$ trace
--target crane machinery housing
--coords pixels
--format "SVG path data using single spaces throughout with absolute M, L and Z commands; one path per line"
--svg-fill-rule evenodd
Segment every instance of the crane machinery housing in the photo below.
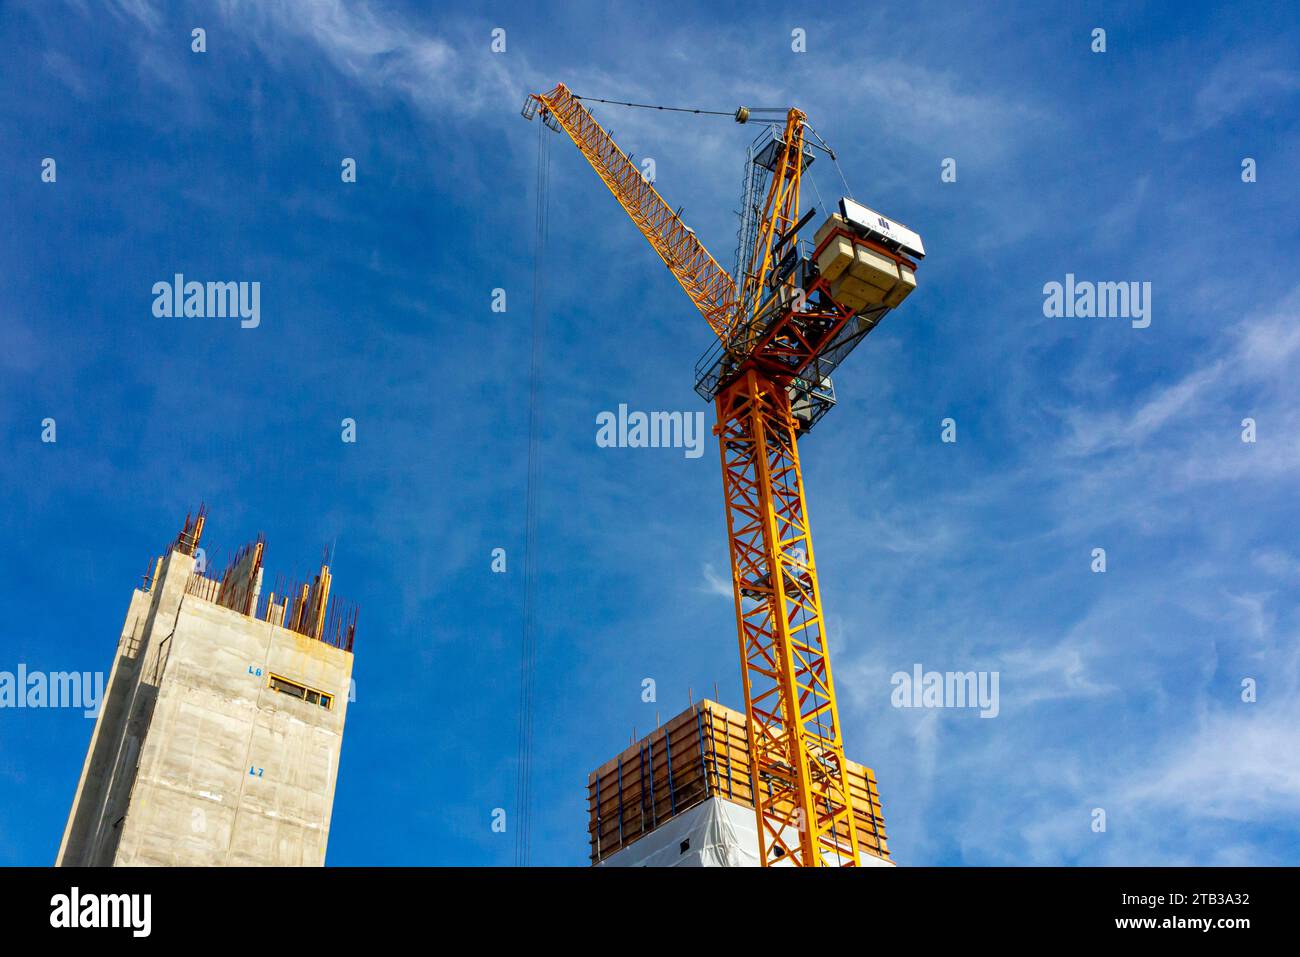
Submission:
M 864 337 L 916 287 L 915 270 L 926 252 L 917 233 L 846 196 L 816 230 L 811 243 L 798 238 L 817 214 L 814 207 L 801 215 L 801 180 L 817 149 L 835 158 L 799 109 L 737 109 L 733 119 L 744 124 L 757 114 L 784 114 L 784 121 L 768 122 L 749 148 L 733 274 L 725 271 L 572 91 L 561 83 L 549 92 L 530 94 L 521 113 L 569 136 L 684 289 L 717 338 L 695 366 L 695 390 L 716 408 L 733 588 L 761 864 L 856 867 L 860 854 L 797 444 L 836 403 L 831 375 Z

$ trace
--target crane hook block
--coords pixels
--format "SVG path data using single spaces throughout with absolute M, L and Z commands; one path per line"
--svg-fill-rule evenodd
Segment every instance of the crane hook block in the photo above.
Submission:
M 734 116 L 735 121 L 739 124 L 743 124 L 748 121 L 750 114 L 750 109 L 744 106 L 740 106 L 737 110 Z

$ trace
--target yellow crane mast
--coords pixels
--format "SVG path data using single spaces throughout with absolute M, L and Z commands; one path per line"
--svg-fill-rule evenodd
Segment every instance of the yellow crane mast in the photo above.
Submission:
M 718 340 L 696 367 L 696 390 L 716 406 L 733 587 L 762 865 L 857 866 L 860 850 L 849 788 L 797 442 L 835 402 L 829 373 L 915 284 L 912 275 L 923 252 L 916 234 L 846 198 L 822 227 L 811 251 L 796 236 L 816 211 L 800 216 L 800 178 L 813 159 L 804 112 L 788 109 L 783 126 L 768 126 L 751 149 L 735 277 L 726 272 L 571 91 L 561 83 L 548 93 L 530 94 L 522 114 L 568 134 L 701 312 Z M 751 112 L 742 106 L 734 119 L 746 123 Z

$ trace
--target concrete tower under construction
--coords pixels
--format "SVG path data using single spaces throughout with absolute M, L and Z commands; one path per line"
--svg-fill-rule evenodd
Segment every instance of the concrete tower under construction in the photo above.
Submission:
M 132 597 L 57 859 L 58 866 L 210 866 L 233 865 L 321 866 L 325 859 L 351 682 L 356 613 L 330 597 L 330 573 L 327 561 L 310 583 L 283 585 L 277 591 L 263 591 L 262 539 L 240 549 L 219 579 L 207 576 L 200 542 L 206 517 L 202 510 L 187 523 Z

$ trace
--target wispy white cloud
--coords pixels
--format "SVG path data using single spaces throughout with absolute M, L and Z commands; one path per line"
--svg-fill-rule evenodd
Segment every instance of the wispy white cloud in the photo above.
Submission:
M 1158 433 L 1172 429 L 1195 414 L 1205 414 L 1209 405 L 1245 388 L 1256 389 L 1266 401 L 1273 398 L 1278 385 L 1286 386 L 1300 352 L 1300 287 L 1275 305 L 1246 318 L 1223 346 L 1212 350 L 1174 382 L 1155 387 L 1131 409 L 1072 410 L 1067 414 L 1071 432 L 1063 449 L 1070 455 L 1084 457 L 1122 449 L 1134 452 Z M 1224 474 L 1222 468 L 1201 458 L 1204 454 L 1220 460 L 1220 447 L 1194 442 L 1190 437 L 1175 442 L 1183 474 L 1190 479 L 1210 479 Z M 1289 451 L 1276 465 L 1284 469 L 1297 460 Z M 1243 417 L 1252 411 L 1252 406 L 1242 405 Z
M 120 21 L 142 25 L 152 32 L 158 30 L 162 22 L 162 17 L 159 7 L 151 0 L 107 0 L 106 7 L 110 14 Z M 84 12 L 89 10 L 85 3 L 79 3 Z
M 360 0 L 351 4 L 340 0 L 291 0 L 270 4 L 240 0 L 223 0 L 221 6 L 227 22 L 247 33 L 270 59 L 282 59 L 288 45 L 297 41 L 322 56 L 344 76 L 376 93 L 403 97 L 435 122 L 440 115 L 476 115 L 497 110 L 503 118 L 509 115 L 503 108 L 523 98 L 528 59 L 520 52 L 496 55 L 489 50 L 490 34 L 486 26 L 476 33 L 461 19 L 445 21 L 445 32 L 435 33 L 422 29 L 390 8 Z
M 703 583 L 699 589 L 705 593 L 725 598 L 729 600 L 734 600 L 733 586 L 730 577 L 719 574 L 712 563 L 705 563 L 702 568 Z
M 1280 549 L 1263 549 L 1253 553 L 1251 557 L 1252 563 L 1269 575 L 1286 580 L 1300 579 L 1300 558 Z
M 1095 664 L 1088 662 L 1093 643 L 1073 634 L 1053 646 L 1045 648 L 1039 643 L 1012 648 L 1001 655 L 1000 669 L 1005 676 L 1016 682 L 1016 693 L 1007 697 L 1006 706 L 1010 708 L 1031 708 L 1043 702 L 1072 698 L 1085 698 L 1108 694 L 1117 690 L 1116 686 L 1094 675 Z
M 1238 712 L 1216 713 L 1202 721 L 1198 728 L 1149 767 L 1131 770 L 1118 791 L 1120 800 L 1138 805 L 1152 813 L 1173 813 L 1192 818 L 1221 818 L 1237 822 L 1293 821 L 1300 816 L 1300 715 L 1294 707 L 1253 714 L 1254 705 L 1238 704 Z
M 87 99 L 90 92 L 90 84 L 82 69 L 68 56 L 56 50 L 47 50 L 43 56 L 43 63 L 49 74 L 53 76 L 66 86 L 74 95 L 81 99 Z
M 1300 71 L 1280 61 L 1276 55 L 1267 51 L 1251 50 L 1240 52 L 1231 52 L 1222 57 L 1208 73 L 1195 93 L 1191 103 L 1190 122 L 1179 127 L 1176 136 L 1180 138 L 1200 134 L 1244 112 L 1270 112 L 1289 96 L 1300 91 Z

